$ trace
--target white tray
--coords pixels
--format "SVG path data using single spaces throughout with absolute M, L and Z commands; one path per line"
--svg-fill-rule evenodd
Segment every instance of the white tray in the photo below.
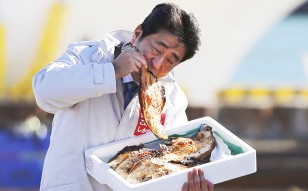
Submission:
M 138 184 L 131 184 L 119 175 L 106 164 L 115 154 L 126 146 L 131 145 L 138 145 L 141 143 L 146 143 L 157 139 L 151 132 L 137 137 L 134 137 L 89 149 L 85 151 L 86 164 L 87 172 L 102 184 L 106 184 L 114 190 L 119 191 L 167 191 L 173 190 L 180 191 L 183 183 L 187 181 L 187 173 L 193 169 L 188 169 L 158 178 Z M 167 130 L 167 135 L 178 134 L 184 134 L 189 130 L 197 128 L 202 124 L 206 124 L 212 127 L 213 131 L 217 131 L 223 138 L 233 144 L 241 147 L 244 152 L 224 159 L 221 159 L 198 166 L 204 170 L 206 178 L 215 184 L 239 177 L 256 172 L 256 151 L 251 147 L 233 134 L 213 119 L 209 117 L 203 117 L 189 122 L 181 126 L 175 127 Z

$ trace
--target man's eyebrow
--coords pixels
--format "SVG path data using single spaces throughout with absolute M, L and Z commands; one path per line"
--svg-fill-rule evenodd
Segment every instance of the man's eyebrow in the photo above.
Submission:
M 157 41 L 158 44 L 168 49 L 169 47 L 170 49 L 169 45 L 162 41 Z M 174 53 L 172 53 L 172 54 L 178 63 L 180 60 L 180 59 L 178 55 Z
M 162 41 L 157 41 L 158 44 L 166 48 L 169 48 L 169 45 Z

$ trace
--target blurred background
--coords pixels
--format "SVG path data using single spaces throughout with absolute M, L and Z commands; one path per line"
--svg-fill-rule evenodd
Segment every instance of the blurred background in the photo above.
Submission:
M 252 174 L 222 183 L 216 185 L 216 191 L 250 190 L 255 191 L 275 190 L 288 191 L 299 191 L 308 190 L 308 28 L 308 2 L 304 0 L 198 0 L 191 1 L 183 0 L 174 1 L 168 0 L 175 3 L 188 12 L 193 13 L 199 22 L 202 32 L 202 45 L 197 55 L 192 59 L 183 63 L 175 69 L 175 77 L 189 98 L 188 116 L 190 120 L 206 116 L 212 117 L 257 150 L 257 172 Z M 144 1 L 132 0 L 128 1 L 76 0 L 29 0 L 25 1 L 11 0 L 0 0 L 0 191 L 38 191 L 43 162 L 48 147 L 53 115 L 44 112 L 37 107 L 33 97 L 31 79 L 38 70 L 61 55 L 70 42 L 86 40 L 100 40 L 105 33 L 115 30 L 134 30 L 143 20 L 156 4 L 165 1 L 151 0 Z

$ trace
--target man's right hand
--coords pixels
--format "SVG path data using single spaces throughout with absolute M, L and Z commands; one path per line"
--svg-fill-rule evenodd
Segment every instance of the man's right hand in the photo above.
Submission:
M 121 78 L 133 72 L 135 72 L 139 73 L 142 65 L 146 68 L 147 68 L 147 63 L 144 57 L 138 52 L 133 48 L 128 48 L 124 50 L 123 50 L 119 56 L 112 62 L 113 64 L 114 65 L 116 78 Z

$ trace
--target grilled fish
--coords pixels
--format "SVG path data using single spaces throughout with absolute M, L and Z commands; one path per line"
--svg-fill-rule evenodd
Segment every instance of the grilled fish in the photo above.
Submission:
M 131 148 L 127 146 L 125 150 L 131 150 L 131 151 L 126 151 L 113 159 L 108 163 L 110 167 L 114 169 L 115 171 L 116 172 L 124 178 L 126 178 L 135 168 L 141 162 L 148 159 L 159 156 L 160 152 L 156 150 L 147 148 L 142 148 L 138 150 L 134 150 L 129 149 Z
M 161 114 L 166 101 L 165 96 L 165 91 L 164 87 L 151 72 L 147 71 L 145 67 L 141 67 L 141 76 L 139 94 L 139 99 L 140 105 L 145 122 L 151 131 L 155 134 L 157 138 L 162 139 L 168 139 L 168 135 L 166 134 L 160 121 L 161 121 Z
M 186 169 L 187 167 L 183 165 L 179 164 L 168 163 L 168 162 L 160 158 L 151 158 L 149 159 L 143 160 L 139 162 L 127 177 L 126 180 L 131 183 L 133 184 L 135 183 L 139 183 L 143 182 L 163 176 L 174 173 L 175 172 Z
M 164 143 L 166 144 L 160 145 L 163 155 L 162 157 L 166 160 L 183 164 L 183 165 L 191 167 L 199 164 L 203 164 L 209 161 L 211 153 L 214 148 L 216 143 L 211 127 L 206 125 L 202 124 L 200 128 L 200 132 L 198 132 L 193 138 L 183 137 L 172 138 Z
M 108 164 L 114 171 L 119 164 L 120 164 L 126 159 L 130 156 L 131 152 L 140 150 L 144 148 L 144 145 L 143 144 L 139 145 L 127 146 L 125 147 L 112 158 L 109 160 Z
M 215 147 L 216 143 L 215 137 L 213 136 L 213 132 L 211 127 L 207 125 L 203 124 L 202 123 L 200 132 L 197 133 L 192 139 L 196 148 L 195 152 L 185 156 L 184 160 L 181 161 L 182 164 L 190 167 L 206 163 L 211 161 L 210 160 L 211 154 Z
M 209 162 L 212 151 L 215 147 L 216 142 L 211 127 L 206 125 L 202 124 L 199 132 L 192 137 L 183 137 L 171 138 L 166 141 L 160 141 L 159 146 L 154 146 L 158 149 L 151 149 L 146 147 L 146 145 L 128 146 L 123 149 L 108 162 L 109 166 L 130 183 L 139 183 L 176 172 L 191 167 Z

